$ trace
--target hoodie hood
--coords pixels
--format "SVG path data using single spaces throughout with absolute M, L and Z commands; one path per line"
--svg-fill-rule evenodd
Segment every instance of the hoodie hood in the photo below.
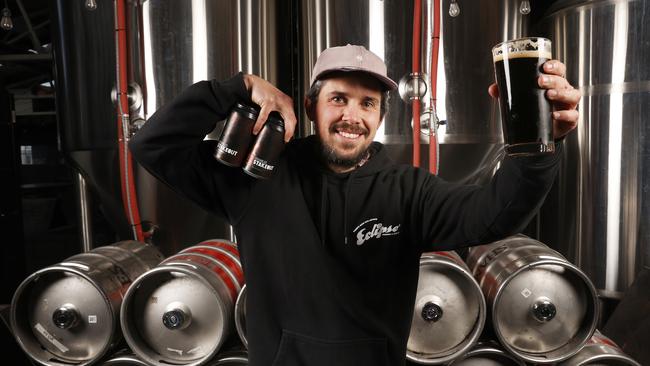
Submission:
M 312 218 L 317 225 L 320 234 L 322 247 L 329 240 L 341 240 L 347 245 L 350 234 L 350 199 L 355 196 L 355 181 L 375 175 L 394 164 L 387 154 L 383 145 L 373 141 L 369 147 L 370 157 L 363 165 L 349 172 L 343 173 L 333 172 L 322 160 L 320 153 L 320 142 L 317 136 L 313 135 L 306 138 L 292 141 L 288 149 L 288 158 L 295 161 L 302 171 L 310 172 L 304 176 L 312 177 L 309 182 L 301 182 L 304 188 L 305 201 L 309 203 Z M 338 227 L 342 227 L 342 232 Z

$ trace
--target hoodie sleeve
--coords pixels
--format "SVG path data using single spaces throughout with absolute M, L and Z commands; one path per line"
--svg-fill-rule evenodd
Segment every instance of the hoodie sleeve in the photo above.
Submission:
M 242 76 L 240 72 L 228 81 L 202 81 L 190 86 L 169 103 L 159 109 L 145 124 L 129 142 L 129 147 L 135 159 L 148 171 L 175 191 L 206 209 L 219 215 L 234 223 L 241 215 L 254 180 L 242 173 L 241 169 L 227 167 L 217 162 L 213 157 L 215 141 L 204 141 L 205 136 L 214 129 L 217 122 L 226 118 L 232 106 L 238 101 L 250 101 Z
M 500 168 L 488 184 L 483 186 L 453 184 L 431 175 L 419 180 L 416 196 L 412 219 L 418 222 L 421 231 L 414 234 L 421 240 L 423 251 L 440 250 L 449 250 L 492 242 L 522 231 L 541 206 L 556 177 L 563 149 L 561 143 L 556 143 L 556 153 L 550 156 L 518 158 L 505 157 Z

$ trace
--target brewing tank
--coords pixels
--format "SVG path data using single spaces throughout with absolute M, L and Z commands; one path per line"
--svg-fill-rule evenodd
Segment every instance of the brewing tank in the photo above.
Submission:
M 439 117 L 448 123 L 439 130 L 440 148 L 440 176 L 450 181 L 483 182 L 491 176 L 499 158 L 502 139 L 497 103 L 487 93 L 487 87 L 495 81 L 490 47 L 503 41 L 527 35 L 529 19 L 518 11 L 520 2 L 516 0 L 460 2 L 461 14 L 452 18 L 448 13 L 450 0 L 444 0 L 441 5 L 442 45 L 438 71 L 438 105 Z M 303 35 L 301 47 L 299 95 L 303 95 L 309 87 L 311 69 L 321 51 L 328 47 L 349 44 L 363 45 L 383 59 L 387 66 L 388 76 L 397 82 L 412 71 L 413 1 L 389 0 L 351 1 L 341 0 L 309 0 L 300 2 L 301 10 L 300 27 Z M 389 155 L 397 162 L 410 164 L 412 160 L 412 118 L 411 105 L 404 102 L 395 90 L 389 98 L 389 109 L 374 139 L 385 144 Z M 433 0 L 422 1 L 421 66 L 423 73 L 430 75 L 432 26 Z M 423 166 L 427 165 L 428 137 L 421 135 Z M 302 135 L 313 134 L 313 129 L 308 122 L 301 126 Z M 424 97 L 423 113 L 429 107 L 429 92 Z M 306 116 L 301 108 L 299 115 Z
M 650 63 L 650 2 L 643 0 L 608 1 L 604 0 L 557 1 L 549 10 L 541 22 L 540 29 L 554 41 L 553 54 L 567 65 L 567 80 L 583 93 L 579 107 L 580 115 L 577 131 L 566 137 L 565 151 L 556 186 L 551 192 L 540 212 L 540 239 L 559 251 L 576 264 L 592 279 L 601 296 L 618 297 L 628 288 L 642 268 L 650 266 L 650 182 L 650 122 L 650 74 L 648 67 Z

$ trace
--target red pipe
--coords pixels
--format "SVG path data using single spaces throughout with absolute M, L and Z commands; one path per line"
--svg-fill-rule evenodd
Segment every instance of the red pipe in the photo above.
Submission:
M 440 0 L 433 0 L 434 6 L 432 43 L 431 68 L 431 104 L 431 112 L 430 121 L 436 121 L 436 108 L 435 108 L 437 100 L 437 74 L 440 36 Z M 429 169 L 431 173 L 436 174 L 438 173 L 438 149 L 437 126 L 431 124 L 429 139 Z
M 137 199 L 133 175 L 132 158 L 127 145 L 129 134 L 129 112 L 127 82 L 128 83 L 126 64 L 128 64 L 127 55 L 126 14 L 125 4 L 125 0 L 115 0 L 115 28 L 116 50 L 117 86 L 117 93 L 118 117 L 117 117 L 120 171 L 122 198 L 126 216 L 132 228 L 135 240 L 143 241 L 144 237 L 137 203 Z
M 413 74 L 418 75 L 420 74 L 420 43 L 421 21 L 421 0 L 414 0 L 413 23 L 412 54 L 412 70 Z M 420 100 L 415 98 L 412 102 L 413 128 L 413 165 L 416 167 L 420 167 Z

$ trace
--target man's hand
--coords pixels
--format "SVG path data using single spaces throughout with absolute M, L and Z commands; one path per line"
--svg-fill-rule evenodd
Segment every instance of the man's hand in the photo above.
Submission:
M 244 80 L 247 89 L 251 94 L 252 101 L 261 107 L 261 109 L 253 129 L 253 133 L 257 135 L 261 130 L 268 117 L 271 112 L 276 111 L 280 113 L 284 121 L 285 129 L 285 142 L 289 141 L 294 133 L 297 121 L 293 108 L 293 99 L 278 89 L 273 85 L 267 81 L 257 76 L 248 74 L 244 74 Z
M 577 127 L 579 117 L 579 113 L 576 109 L 581 97 L 580 91 L 571 86 L 565 77 L 566 67 L 563 63 L 557 60 L 549 60 L 543 64 L 544 75 L 540 76 L 538 80 L 538 84 L 542 89 L 547 89 L 546 94 L 547 99 L 551 102 L 553 109 L 553 126 L 554 138 L 558 139 L 564 136 Z M 488 93 L 496 99 L 499 95 L 498 88 L 496 84 L 491 84 L 488 89 Z

